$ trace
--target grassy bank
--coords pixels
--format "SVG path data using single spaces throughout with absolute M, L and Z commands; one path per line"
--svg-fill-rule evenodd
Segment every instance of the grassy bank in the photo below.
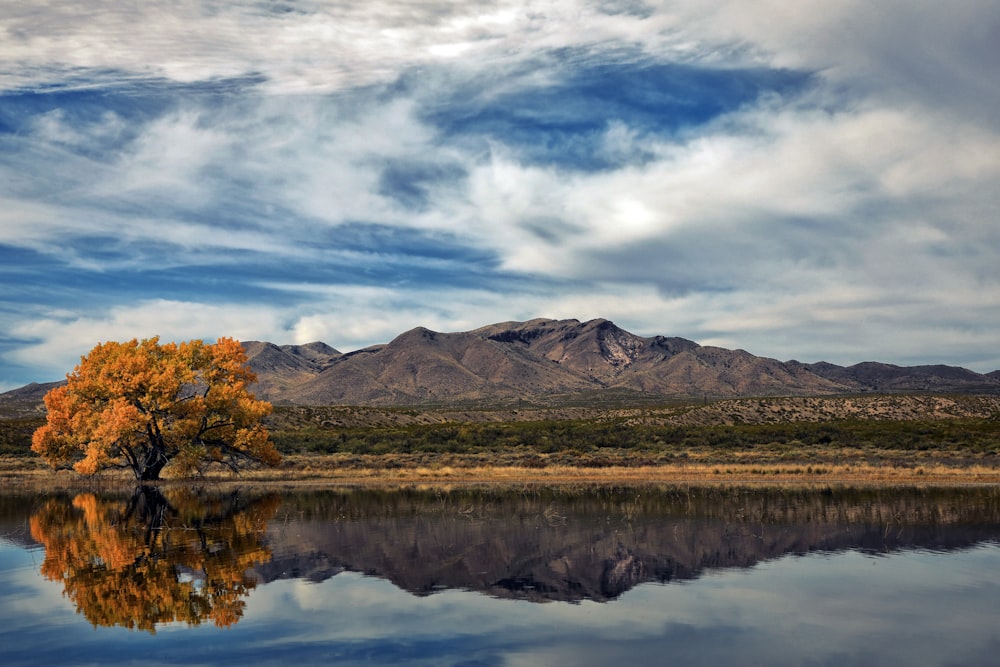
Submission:
M 493 486 L 516 487 L 582 485 L 629 486 L 655 484 L 723 485 L 748 484 L 824 487 L 853 486 L 979 486 L 1000 484 L 1000 470 L 997 466 L 930 463 L 919 466 L 859 463 L 812 465 L 731 462 L 710 464 L 693 462 L 650 465 L 615 465 L 592 467 L 543 461 L 544 465 L 490 464 L 476 459 L 371 455 L 356 458 L 350 455 L 290 455 L 279 469 L 250 470 L 237 477 L 222 471 L 211 471 L 197 482 L 226 483 L 235 482 L 293 487 L 316 486 L 389 487 L 428 487 Z M 120 471 L 108 471 L 88 479 L 67 471 L 55 471 L 22 459 L 0 459 L 0 480 L 5 488 L 92 488 L 132 486 L 131 477 Z M 166 483 L 181 481 L 166 475 Z

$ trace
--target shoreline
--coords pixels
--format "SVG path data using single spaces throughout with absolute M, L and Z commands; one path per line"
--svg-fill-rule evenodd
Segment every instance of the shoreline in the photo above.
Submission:
M 635 486 L 664 485 L 699 486 L 888 487 L 908 486 L 947 487 L 1000 485 L 1000 467 L 980 465 L 945 465 L 928 462 L 915 467 L 911 464 L 805 463 L 777 464 L 773 463 L 727 462 L 595 467 L 562 464 L 539 466 L 472 464 L 434 462 L 424 465 L 402 465 L 390 459 L 379 465 L 374 461 L 339 466 L 336 456 L 295 456 L 280 468 L 250 470 L 238 475 L 218 471 L 194 478 L 165 478 L 153 483 L 165 485 L 208 485 L 294 488 L 349 487 L 379 488 L 450 487 L 489 487 L 493 488 Z M 34 460 L 4 459 L 0 461 L 0 484 L 5 489 L 80 489 L 133 487 L 134 481 L 125 471 L 109 471 L 87 478 L 69 470 L 54 471 Z

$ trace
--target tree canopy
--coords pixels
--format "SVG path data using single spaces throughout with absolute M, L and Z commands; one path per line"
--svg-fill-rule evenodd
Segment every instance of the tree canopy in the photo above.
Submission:
M 31 448 L 56 468 L 72 466 L 79 473 L 89 475 L 111 467 L 131 469 L 137 481 L 157 480 L 166 464 L 172 461 L 180 472 L 201 471 L 207 464 L 221 464 L 236 471 L 251 461 L 277 466 L 281 459 L 261 421 L 273 409 L 269 402 L 259 400 L 246 388 L 257 379 L 246 365 L 246 354 L 237 340 L 221 337 L 214 345 L 196 341 L 160 344 L 158 337 L 138 341 L 101 343 L 94 347 L 67 377 L 67 384 L 51 390 L 45 397 L 47 423 L 35 431 Z

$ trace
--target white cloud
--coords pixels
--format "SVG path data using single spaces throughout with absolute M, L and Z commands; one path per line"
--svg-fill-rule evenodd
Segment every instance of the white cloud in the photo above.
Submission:
M 789 3 L 778 0 L 726 0 L 709 4 L 693 0 L 680 0 L 669 4 L 682 30 L 693 39 L 711 43 L 726 43 L 746 47 L 737 52 L 767 65 L 820 71 L 825 79 L 844 90 L 894 106 L 911 106 L 945 110 L 948 114 L 998 129 L 995 109 L 1000 101 L 1000 83 L 991 73 L 1000 51 L 996 33 L 1000 20 L 1000 8 L 974 0 L 961 0 L 946 4 L 925 0 L 888 0 L 876 3 L 848 0 L 835 3 L 813 0 Z
M 690 273 L 699 272 L 731 289 L 749 279 L 784 293 L 809 290 L 810 282 L 787 272 L 790 265 L 848 284 L 872 284 L 883 290 L 930 287 L 947 272 L 990 267 L 997 230 L 980 212 L 997 205 L 994 184 L 1000 176 L 1000 138 L 974 127 L 953 126 L 945 134 L 929 119 L 898 111 L 879 109 L 833 113 L 797 109 L 751 108 L 726 118 L 688 142 L 647 144 L 656 160 L 607 172 L 568 174 L 555 169 L 521 164 L 498 151 L 489 162 L 471 169 L 465 210 L 451 219 L 455 231 L 499 252 L 507 268 L 561 278 L 614 280 L 616 276 L 656 285 L 667 268 L 650 256 L 652 246 L 676 252 Z M 957 262 L 949 257 L 958 244 L 971 244 Z
M 392 2 L 341 3 L 299 2 L 295 11 L 277 14 L 258 4 L 232 3 L 208 6 L 200 2 L 146 2 L 132 6 L 105 0 L 81 5 L 58 1 L 23 5 L 6 14 L 0 26 L 4 38 L 0 43 L 0 87 L 19 87 L 63 81 L 81 70 L 106 71 L 106 76 L 121 78 L 129 73 L 187 82 L 261 74 L 267 78 L 266 88 L 276 93 L 332 91 L 394 79 L 401 68 L 458 59 L 517 60 L 535 51 L 621 42 L 661 48 L 663 19 L 625 14 L 609 16 L 586 2 L 560 1 L 525 4 L 519 0 L 496 3 Z
M 297 2 L 294 11 L 278 13 L 259 3 L 148 2 L 126 5 L 108 0 L 80 4 L 55 0 L 8 6 L 0 23 L 0 86 L 9 88 L 66 82 L 68 77 L 101 75 L 126 80 L 136 75 L 188 82 L 262 74 L 265 86 L 276 93 L 331 91 L 394 79 L 402 69 L 440 63 L 487 68 L 532 57 L 539 53 L 580 47 L 607 52 L 627 51 L 675 60 L 723 63 L 751 63 L 819 71 L 832 82 L 861 87 L 864 94 L 961 109 L 988 123 L 1000 89 L 989 68 L 996 59 L 998 10 L 975 0 L 959 0 L 946 4 L 921 0 L 890 0 L 874 5 L 856 0 L 834 3 L 806 0 L 791 4 L 777 0 L 704 2 L 685 0 L 647 4 L 642 12 L 610 12 L 586 0 L 506 1 L 486 3 L 377 1 L 358 3 Z
M 262 332 L 277 337 L 284 331 L 280 313 L 272 309 L 252 306 L 243 307 L 232 304 L 221 306 L 207 304 L 157 299 L 130 305 L 116 306 L 103 313 L 62 311 L 23 321 L 16 325 L 11 333 L 20 338 L 34 341 L 5 356 L 14 362 L 36 368 L 47 377 L 59 377 L 72 369 L 83 355 L 99 342 L 159 336 L 163 342 L 197 339 L 212 340 L 221 335 L 241 339 L 253 339 Z
M 218 154 L 232 143 L 232 138 L 205 126 L 198 114 L 182 112 L 158 119 L 145 126 L 142 134 L 116 162 L 113 177 L 99 184 L 91 196 L 100 197 L 146 197 L 157 194 L 175 199 L 186 207 L 196 208 L 210 201 L 213 195 L 203 176 L 203 171 L 218 160 Z

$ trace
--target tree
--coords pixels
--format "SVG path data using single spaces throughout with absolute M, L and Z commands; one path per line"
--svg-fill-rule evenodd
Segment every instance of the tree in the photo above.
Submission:
M 157 337 L 140 341 L 102 343 L 93 348 L 67 377 L 67 384 L 46 393 L 47 423 L 35 431 L 31 448 L 56 468 L 71 467 L 85 476 L 112 467 L 131 469 L 137 481 L 157 480 L 166 464 L 172 461 L 180 472 L 201 471 L 206 464 L 218 463 L 236 471 L 249 462 L 277 465 L 281 458 L 260 421 L 272 411 L 269 402 L 257 399 L 246 387 L 257 379 L 246 366 L 246 354 L 237 340 L 222 338 L 212 345 L 200 341 L 160 344 Z

